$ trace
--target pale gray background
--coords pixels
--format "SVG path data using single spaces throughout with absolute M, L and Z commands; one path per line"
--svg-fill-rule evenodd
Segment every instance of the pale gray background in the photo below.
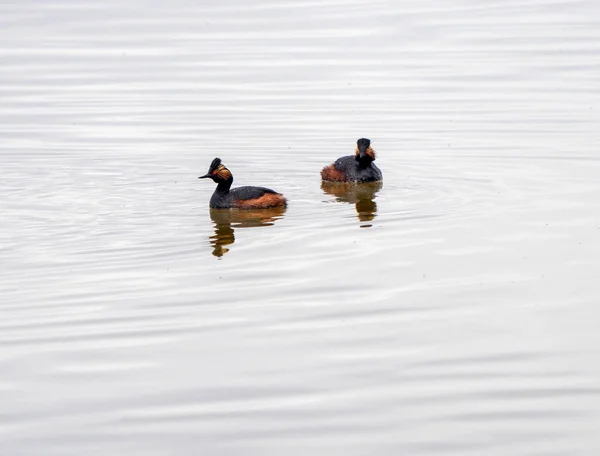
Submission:
M 271 1 L 191 2 L 193 1 L 0 1 L 0 454 L 9 456 L 40 455 L 428 455 L 562 456 L 599 454 L 600 364 L 600 283 L 600 1 Z M 220 260 L 213 256 L 214 229 L 207 207 L 213 184 L 196 179 L 218 154 L 231 169 L 238 184 L 257 184 L 280 189 L 291 201 L 285 216 L 267 228 L 235 228 L 235 241 Z M 353 205 L 339 201 L 320 190 L 319 168 L 341 155 L 351 153 L 358 136 L 371 137 L 385 181 L 371 227 L 362 229 Z

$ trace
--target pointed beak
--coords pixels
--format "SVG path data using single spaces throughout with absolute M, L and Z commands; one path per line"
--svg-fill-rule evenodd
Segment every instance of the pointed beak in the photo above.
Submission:
M 197 177 L 200 179 L 209 178 L 212 176 L 210 174 L 206 174 L 202 176 Z
M 359 147 L 359 154 L 360 158 L 361 158 L 365 157 L 367 148 L 364 144 L 361 144 Z

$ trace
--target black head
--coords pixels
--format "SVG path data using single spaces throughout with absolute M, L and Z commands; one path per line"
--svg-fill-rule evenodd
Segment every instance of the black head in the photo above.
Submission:
M 213 159 L 209 168 L 209 173 L 211 173 L 217 169 L 222 162 L 220 158 L 216 157 L 218 158 Z
M 355 154 L 357 160 L 362 161 L 366 160 L 370 161 L 375 160 L 375 152 L 371 146 L 371 140 L 366 138 L 361 138 L 357 140 L 357 144 Z
M 370 139 L 365 138 L 361 138 L 357 140 L 357 146 L 359 149 L 360 150 L 365 150 L 369 147 L 371 142 Z
M 200 179 L 204 178 L 208 178 L 212 179 L 216 183 L 232 181 L 233 179 L 231 172 L 223 165 L 220 158 L 215 158 L 211 163 L 207 174 L 199 177 Z

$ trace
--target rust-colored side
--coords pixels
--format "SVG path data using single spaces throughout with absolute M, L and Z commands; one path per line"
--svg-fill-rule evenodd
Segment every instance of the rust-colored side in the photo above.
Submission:
M 233 207 L 241 209 L 262 209 L 278 207 L 285 207 L 287 203 L 286 199 L 281 194 L 275 193 L 265 193 L 264 195 L 258 198 L 246 200 L 233 200 Z
M 343 172 L 336 170 L 333 164 L 322 169 L 321 174 L 322 179 L 326 181 L 343 182 L 346 180 Z

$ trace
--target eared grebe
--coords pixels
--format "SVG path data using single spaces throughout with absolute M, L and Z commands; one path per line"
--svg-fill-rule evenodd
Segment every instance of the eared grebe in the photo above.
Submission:
M 243 209 L 263 209 L 277 207 L 285 207 L 287 203 L 286 199 L 280 194 L 268 188 L 251 186 L 246 186 L 230 189 L 233 182 L 233 177 L 231 173 L 221 162 L 221 158 L 215 158 L 212 162 L 206 175 L 201 176 L 198 178 L 211 178 L 214 182 L 218 184 L 210 200 L 210 207 L 216 209 L 228 209 L 232 208 Z
M 339 158 L 332 164 L 322 169 L 321 174 L 322 179 L 326 181 L 339 182 L 374 182 L 382 180 L 382 174 L 379 168 L 373 162 L 375 159 L 375 151 L 370 145 L 370 139 L 362 138 L 357 140 L 357 144 L 354 156 L 350 155 Z

